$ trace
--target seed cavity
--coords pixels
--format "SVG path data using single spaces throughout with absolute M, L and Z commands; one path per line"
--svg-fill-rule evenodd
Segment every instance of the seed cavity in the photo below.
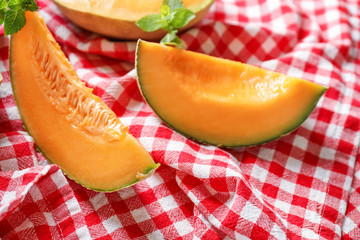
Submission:
M 37 66 L 38 66 L 41 74 L 37 79 L 40 87 L 57 111 L 65 115 L 65 118 L 74 126 L 80 129 L 86 133 L 95 136 L 104 136 L 105 139 L 110 142 L 124 139 L 128 131 L 127 128 L 122 125 L 120 121 L 114 113 L 94 98 L 89 97 L 89 94 L 92 90 L 86 87 L 84 83 L 79 80 L 75 74 L 69 74 L 60 67 L 58 58 L 50 56 L 51 53 L 45 50 L 47 46 L 40 46 L 40 42 L 35 35 L 33 38 L 33 56 Z

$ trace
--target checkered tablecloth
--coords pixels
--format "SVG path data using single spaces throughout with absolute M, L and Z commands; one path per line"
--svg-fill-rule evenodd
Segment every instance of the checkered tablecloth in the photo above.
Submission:
M 235 239 L 360 239 L 360 160 L 359 153 L 360 131 L 360 1 L 353 0 L 216 0 L 206 18 L 195 27 L 181 34 L 186 49 L 224 58 L 241 61 L 312 81 L 330 87 L 312 114 L 296 131 L 279 139 L 260 146 L 230 150 L 203 145 L 185 138 L 164 125 L 143 100 L 136 84 L 134 73 L 135 42 L 115 41 L 83 30 L 68 21 L 50 0 L 39 0 L 40 13 L 80 77 L 118 116 L 161 166 L 153 176 L 131 187 L 112 193 L 100 193 L 88 190 L 66 177 L 56 165 L 51 164 L 37 151 L 33 139 L 25 132 L 12 92 L 8 69 L 9 38 L 0 35 L 0 73 L 5 77 L 0 87 L 0 239 Z

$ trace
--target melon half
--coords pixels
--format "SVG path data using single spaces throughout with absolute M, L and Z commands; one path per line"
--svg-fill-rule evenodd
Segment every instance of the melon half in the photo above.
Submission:
M 296 129 L 311 114 L 320 98 L 328 88 L 306 80 L 266 70 L 250 65 L 158 44 L 139 40 L 137 45 L 136 60 L 136 68 L 139 87 L 145 99 L 157 115 L 169 126 L 182 134 L 198 141 L 218 146 L 233 147 L 256 145 L 278 138 Z
M 145 32 L 135 25 L 136 21 L 145 16 L 151 14 L 159 13 L 162 2 L 162 0 L 106 0 L 102 1 L 90 0 L 53 0 L 58 7 L 68 19 L 85 29 L 103 35 L 114 38 L 123 39 L 134 39 L 157 40 L 164 36 L 165 32 L 162 30 L 158 30 L 154 32 Z M 184 6 L 195 13 L 195 18 L 191 21 L 181 31 L 189 28 L 198 22 L 205 16 L 213 2 L 213 0 L 183 0 Z

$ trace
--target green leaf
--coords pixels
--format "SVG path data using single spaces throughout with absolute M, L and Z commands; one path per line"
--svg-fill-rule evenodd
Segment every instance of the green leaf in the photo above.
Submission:
M 160 43 L 166 45 L 175 46 L 179 48 L 182 48 L 182 40 L 175 34 L 177 34 L 177 30 L 174 30 L 169 33 L 168 33 L 161 39 Z
M 4 9 L 0 9 L 0 25 L 3 24 L 5 16 L 6 10 Z
M 21 9 L 15 9 L 17 10 L 12 9 L 8 9 L 10 10 L 6 11 L 5 16 L 4 23 L 5 21 L 4 27 L 4 31 L 5 35 L 9 35 L 13 34 L 17 32 L 24 26 L 26 21 L 25 16 L 25 11 Z
M 38 4 L 34 1 L 36 0 L 22 0 L 22 9 L 26 11 L 36 11 L 40 8 L 36 5 Z
M 151 32 L 163 28 L 167 26 L 167 22 L 162 18 L 160 14 L 151 14 L 139 19 L 136 23 L 136 25 L 143 30 L 147 32 Z
M 164 4 L 165 0 L 161 6 L 160 13 L 160 15 L 163 17 L 170 16 L 171 11 L 170 7 L 166 4 Z
M 185 8 L 183 4 L 182 0 L 164 0 L 163 3 L 164 4 L 168 5 L 171 11 L 172 11 L 176 10 L 174 9 Z
M 195 16 L 193 12 L 185 8 L 181 0 L 163 0 L 160 11 L 160 14 L 152 14 L 144 17 L 137 21 L 136 24 L 138 27 L 147 32 L 155 31 L 161 28 L 168 32 L 165 36 L 160 43 L 162 44 L 174 46 L 182 48 L 182 41 L 177 35 L 177 29 L 181 28 L 188 24 Z
M 9 0 L 8 7 L 9 9 L 16 10 L 20 9 L 22 8 L 21 4 L 22 6 L 22 1 L 20 0 Z
M 8 3 L 8 1 L 6 0 L 0 0 L 0 9 L 5 9 Z
M 172 11 L 171 16 L 171 21 L 169 25 L 170 25 L 174 28 L 180 28 L 186 26 L 194 17 L 195 19 L 195 15 L 191 10 L 183 8 L 179 8 Z

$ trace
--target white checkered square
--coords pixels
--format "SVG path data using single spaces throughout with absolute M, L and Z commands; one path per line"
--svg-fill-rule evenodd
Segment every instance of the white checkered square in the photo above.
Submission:
M 246 202 L 246 203 L 240 214 L 241 217 L 253 223 L 257 223 L 256 222 L 259 218 L 262 212 L 262 210 L 258 208 L 249 202 Z
M 6 159 L 8 160 L 4 160 L 0 161 L 0 167 L 2 171 L 15 171 L 19 169 L 18 162 L 18 160 L 16 159 Z M 1 141 L 0 144 L 1 146 Z
M 215 48 L 215 46 L 213 42 L 209 37 L 202 45 L 202 47 L 205 51 L 206 50 L 207 53 L 211 53 Z
M 318 191 L 320 190 L 311 189 L 310 188 L 309 199 L 317 202 L 321 204 L 324 203 L 326 196 L 326 192 Z
M 268 52 L 273 50 L 275 50 L 273 49 L 277 47 L 277 42 L 272 38 L 274 37 L 269 37 L 271 36 L 267 37 L 265 41 L 263 42 L 262 43 L 262 48 L 265 49 L 263 50 Z
M 68 199 L 65 203 L 71 215 L 74 215 L 79 213 L 83 211 L 82 210 L 79 204 L 79 203 L 75 197 Z
M 289 157 L 287 162 L 285 168 L 292 171 L 296 173 L 300 173 L 302 166 L 303 162 L 294 158 L 290 157 Z
M 274 206 L 276 207 L 274 208 L 277 208 L 286 213 L 289 213 L 291 208 L 291 204 L 288 203 L 284 201 L 278 200 L 276 198 Z
M 81 227 L 77 229 L 76 228 L 76 233 L 79 239 L 91 239 L 92 237 L 87 226 L 82 226 L 84 227 Z
M 119 98 L 121 94 L 124 90 L 124 87 L 117 81 L 113 81 L 109 87 L 108 87 L 106 92 L 116 99 L 120 99 Z
M 282 179 L 280 185 L 280 189 L 282 189 L 282 190 L 287 192 L 291 194 L 294 194 L 295 190 L 297 185 L 295 183 L 288 181 L 284 179 Z
M 304 218 L 313 223 L 320 224 L 322 218 L 321 214 L 318 213 L 314 211 L 308 210 L 307 211 L 306 209 Z
M 120 191 L 118 191 L 119 194 L 122 199 L 126 199 L 137 195 L 137 194 L 134 189 L 135 188 L 129 187 L 124 189 L 123 189 Z
M 303 150 L 307 150 L 308 144 L 309 142 L 307 141 L 309 140 L 299 135 L 295 135 L 293 143 L 294 145 L 302 149 Z
M 56 185 L 58 189 L 59 189 L 67 185 L 68 183 L 68 182 L 63 173 L 61 170 L 58 170 L 58 171 L 54 173 L 50 176 L 53 181 Z
M 166 147 L 166 151 L 169 152 L 180 152 L 184 149 L 185 143 L 182 141 L 177 141 L 171 140 L 173 141 L 169 141 Z
M 211 169 L 211 165 L 194 164 L 193 171 L 194 176 L 196 176 L 198 178 L 209 178 Z
M 54 215 L 50 212 L 43 212 L 44 217 L 45 215 L 46 223 L 50 226 L 57 226 L 57 224 L 54 219 L 53 216 Z
M 348 233 L 353 230 L 358 228 L 358 225 L 350 218 L 346 216 L 343 223 L 342 230 L 346 233 Z
M 270 235 L 271 235 L 275 237 L 275 239 L 287 239 L 287 236 L 285 232 L 276 224 L 274 224 L 271 230 Z
M 272 31 L 273 31 L 280 34 L 286 34 L 287 30 L 287 23 L 286 23 L 284 18 L 279 17 L 277 18 L 273 20 L 272 19 L 271 25 L 272 23 Z
M 12 95 L 13 93 L 12 89 L 11 84 L 10 82 L 2 82 L 0 86 L 1 86 L 0 91 L 0 98 L 5 98 Z
M 163 234 L 162 234 L 160 230 L 155 230 L 157 231 L 154 231 L 146 235 L 148 239 L 165 239 Z
M 323 146 L 320 151 L 320 155 L 319 153 L 320 158 L 324 159 L 331 160 L 335 159 L 336 152 L 337 151 L 331 148 L 328 148 L 324 146 Z
M 100 72 L 102 73 L 109 74 L 110 74 L 114 73 L 114 69 L 106 65 L 102 65 L 104 66 L 99 66 L 95 69 Z
M 175 200 L 173 196 L 172 195 L 168 195 L 168 196 L 158 199 L 158 201 L 164 211 L 169 211 L 171 210 L 179 207 L 177 202 Z
M 320 239 L 320 236 L 312 230 L 307 228 L 303 228 L 302 231 L 302 237 L 306 239 Z
M 18 110 L 17 106 L 12 106 L 14 107 L 8 107 L 6 110 L 9 120 L 16 120 L 21 119 L 20 114 Z
M 145 221 L 149 219 L 151 219 L 151 218 L 148 213 L 144 207 L 140 207 L 142 208 L 135 209 L 131 211 L 131 215 L 132 215 L 136 222 L 141 222 Z
M 115 46 L 114 42 L 108 41 L 108 40 L 104 38 L 104 39 L 101 40 L 101 50 L 104 52 L 114 52 L 115 50 Z
M 220 36 L 221 36 L 226 32 L 227 28 L 227 26 L 223 23 L 219 21 L 217 21 L 216 23 L 215 21 L 214 28 L 215 32 Z
M 239 52 L 243 49 L 244 45 L 239 39 L 235 38 L 229 45 L 229 48 L 231 51 L 232 52 L 236 55 L 240 53 Z
M 184 219 L 184 220 L 174 223 L 174 225 L 180 236 L 183 236 L 192 232 L 194 229 L 193 227 L 188 220 Z
M 343 128 L 342 126 L 339 126 L 335 124 L 330 123 L 328 126 L 326 134 L 328 136 L 330 136 L 337 139 L 340 139 L 341 137 L 342 132 Z
M 262 147 L 264 148 L 260 148 L 258 155 L 258 157 L 260 157 L 262 159 L 270 161 L 273 159 L 275 152 L 275 150 L 270 148 Z
M 104 227 L 108 233 L 111 233 L 118 229 L 122 227 L 122 225 L 120 221 L 117 216 L 118 215 L 114 215 L 112 216 L 106 220 L 105 219 L 102 223 Z
M 318 166 L 315 171 L 314 176 L 314 178 L 322 180 L 322 181 L 327 183 L 328 182 L 330 177 L 331 171 L 325 169 L 319 166 Z
M 260 6 L 255 4 L 251 6 L 249 6 L 246 8 L 247 16 L 251 16 L 253 18 L 257 18 L 261 17 L 262 12 Z
M 107 195 L 102 194 L 98 194 L 93 197 L 89 199 L 91 203 L 92 203 L 95 210 L 98 210 L 102 207 L 108 204 L 109 204 L 109 202 L 106 196 Z
M 143 108 L 144 104 L 143 102 L 140 102 L 133 99 L 130 99 L 130 100 L 127 106 L 127 109 L 131 111 L 139 111 Z
M 146 179 L 145 181 L 148 183 L 151 188 L 153 188 L 160 185 L 164 183 L 164 181 L 162 177 L 161 177 L 155 172 L 151 177 Z
M 70 35 L 71 35 L 71 31 L 70 33 L 69 29 L 62 25 L 60 25 L 57 29 L 55 33 L 58 37 L 61 37 L 64 41 L 68 40 Z
M 255 178 L 259 180 L 259 181 L 264 183 L 266 180 L 268 172 L 267 170 L 259 166 L 255 165 L 254 164 L 251 175 Z

